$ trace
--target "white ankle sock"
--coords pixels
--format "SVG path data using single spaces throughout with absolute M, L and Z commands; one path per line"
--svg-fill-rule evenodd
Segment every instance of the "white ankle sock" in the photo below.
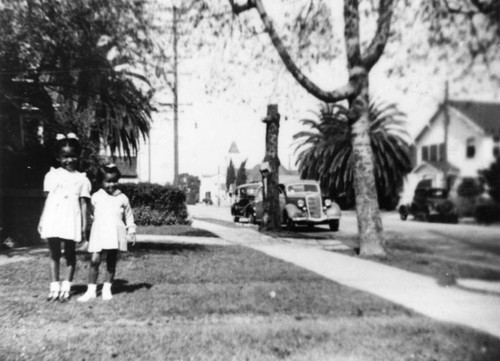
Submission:
M 69 281 L 66 280 L 62 282 L 61 287 L 61 291 L 64 292 L 69 292 L 71 288 L 72 283 Z

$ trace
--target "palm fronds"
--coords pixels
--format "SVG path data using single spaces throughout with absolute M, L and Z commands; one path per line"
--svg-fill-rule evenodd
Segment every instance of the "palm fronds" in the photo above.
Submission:
M 299 143 L 296 148 L 297 156 L 297 164 L 302 178 L 314 179 L 319 180 L 324 191 L 328 192 L 332 197 L 337 198 L 341 195 L 353 195 L 353 154 L 351 140 L 351 127 L 348 120 L 348 109 L 339 104 L 322 104 L 319 111 L 317 120 L 305 119 L 300 122 L 310 130 L 298 132 L 293 138 Z M 412 141 L 406 129 L 406 116 L 394 103 L 379 101 L 372 101 L 369 107 L 370 121 L 370 136 L 375 164 L 375 176 L 379 198 L 390 198 L 397 194 L 407 173 L 411 170 L 410 148 Z

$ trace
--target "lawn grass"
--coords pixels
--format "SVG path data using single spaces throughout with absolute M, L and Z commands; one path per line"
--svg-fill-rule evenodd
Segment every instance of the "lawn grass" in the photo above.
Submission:
M 170 225 L 166 226 L 137 226 L 137 233 L 140 234 L 161 235 L 176 236 L 202 237 L 213 237 L 218 238 L 218 236 L 213 233 L 206 230 L 201 229 L 189 226 L 190 225 Z
M 441 234 L 437 231 L 427 231 L 424 236 L 417 237 L 413 234 L 394 231 L 385 231 L 385 247 L 388 253 L 387 258 L 373 258 L 372 260 L 403 269 L 435 278 L 439 283 L 449 285 L 453 284 L 457 278 L 468 278 L 492 281 L 500 281 L 500 243 L 495 239 L 482 239 L 471 229 L 465 234 L 451 236 Z M 310 240 L 313 245 L 316 241 L 329 240 L 338 240 L 351 248 L 347 251 L 341 250 L 334 251 L 356 257 L 359 251 L 357 234 L 343 232 L 341 228 L 340 232 L 329 232 L 319 227 L 299 227 L 295 232 L 284 229 L 278 232 L 263 232 L 268 236 L 278 238 Z M 248 227 L 245 223 L 236 223 L 220 220 L 199 218 L 215 224 L 233 228 Z
M 48 303 L 44 300 L 48 286 L 47 257 L 41 254 L 30 260 L 1 266 L 0 359 L 6 360 L 288 360 L 500 360 L 500 340 L 462 327 L 439 323 L 371 295 L 342 286 L 305 270 L 249 249 L 234 246 L 168 245 L 163 246 L 142 244 L 120 258 L 114 290 L 115 298 L 109 302 L 98 301 L 82 304 L 72 299 L 68 304 Z M 88 266 L 85 254 L 79 254 L 74 290 L 78 294 L 83 293 Z
M 385 247 L 388 254 L 386 258 L 374 258 L 373 260 L 395 267 L 433 277 L 439 281 L 452 285 L 457 278 L 469 278 L 490 281 L 500 281 L 500 248 L 489 247 L 484 250 L 481 244 L 475 244 L 431 233 L 423 237 L 418 238 L 411 234 L 404 234 L 400 232 L 385 231 Z M 348 255 L 357 256 L 354 247 L 357 243 L 356 236 L 343 234 L 339 234 L 335 238 L 351 246 L 353 250 L 341 252 Z

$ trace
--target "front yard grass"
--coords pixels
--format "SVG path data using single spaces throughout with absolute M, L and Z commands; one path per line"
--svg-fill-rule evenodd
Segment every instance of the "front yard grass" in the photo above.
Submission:
M 48 259 L 44 254 L 30 260 L 1 266 L 0 293 L 0 355 L 3 360 L 311 360 L 500 360 L 500 340 L 466 328 L 436 322 L 374 296 L 342 286 L 300 268 L 249 249 L 233 246 L 169 245 L 149 247 L 143 244 L 122 256 L 119 262 L 113 300 L 105 303 L 100 299 L 84 304 L 76 302 L 75 297 L 67 304 L 45 302 L 48 286 Z M 78 295 L 84 292 L 88 268 L 87 255 L 79 254 L 74 290 Z
M 216 237 L 218 236 L 209 231 L 189 226 L 190 225 L 169 225 L 167 226 L 137 226 L 137 233 L 140 234 L 163 235 L 174 236 L 178 236 L 201 237 Z

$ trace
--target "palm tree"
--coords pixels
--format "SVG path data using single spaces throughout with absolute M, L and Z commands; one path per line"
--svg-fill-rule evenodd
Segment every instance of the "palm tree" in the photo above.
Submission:
M 304 125 L 309 126 L 311 130 L 297 133 L 294 137 L 299 143 L 296 149 L 298 153 L 297 163 L 302 178 L 319 180 L 324 191 L 344 206 L 352 206 L 354 193 L 353 180 L 353 156 L 351 138 L 351 126 L 349 122 L 348 109 L 339 103 L 321 105 L 319 113 L 313 112 L 319 120 L 305 119 L 301 121 Z M 369 105 L 370 123 L 370 137 L 375 163 L 375 176 L 379 201 L 381 208 L 392 208 L 396 206 L 397 201 L 394 196 L 398 194 L 403 184 L 404 177 L 411 171 L 410 147 L 412 142 L 406 128 L 406 115 L 397 108 L 396 104 L 378 101 L 374 101 Z

